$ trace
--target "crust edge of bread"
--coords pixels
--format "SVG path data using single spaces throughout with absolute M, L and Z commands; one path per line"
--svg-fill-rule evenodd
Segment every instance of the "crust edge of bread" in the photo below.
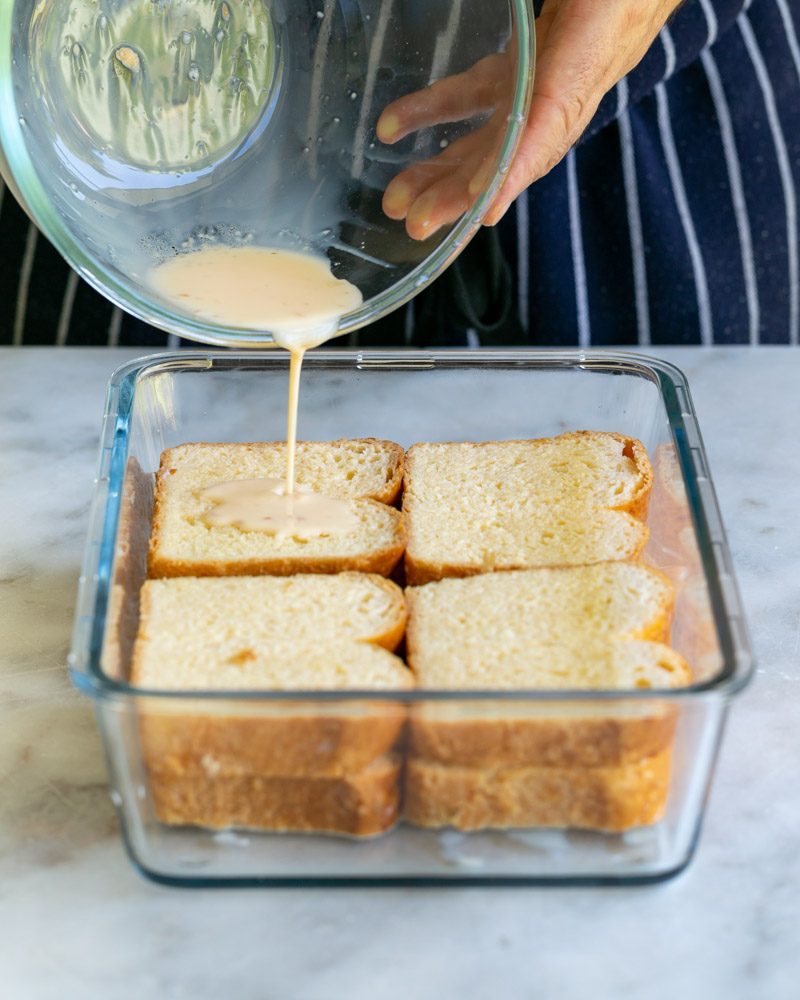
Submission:
M 333 833 L 363 838 L 385 833 L 394 826 L 399 817 L 401 760 L 395 755 L 387 755 L 378 759 L 357 773 L 344 776 L 300 777 L 246 775 L 199 779 L 195 776 L 188 777 L 150 773 L 150 785 L 157 816 L 167 825 L 200 826 L 217 830 L 231 828 L 283 832 Z
M 404 818 L 414 825 L 433 828 L 452 827 L 459 830 L 520 829 L 535 827 L 575 828 L 619 833 L 634 827 L 652 825 L 663 816 L 668 796 L 671 767 L 671 749 L 666 749 L 640 761 L 618 767 L 573 768 L 543 767 L 492 769 L 453 767 L 411 758 L 406 764 L 404 783 Z

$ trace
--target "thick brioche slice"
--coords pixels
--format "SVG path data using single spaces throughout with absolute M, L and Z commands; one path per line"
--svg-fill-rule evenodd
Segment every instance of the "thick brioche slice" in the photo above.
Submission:
M 153 690 L 355 690 L 396 691 L 411 688 L 414 679 L 401 660 L 388 651 L 401 639 L 406 614 L 402 590 L 381 577 L 347 573 L 335 576 L 300 576 L 289 578 L 188 578 L 147 581 L 142 589 L 140 627 L 133 658 L 131 684 Z M 143 748 L 149 771 L 177 775 L 235 776 L 248 775 L 342 774 L 356 770 L 387 751 L 397 739 L 406 716 L 402 705 L 376 701 L 320 703 L 277 702 L 253 707 L 243 701 L 237 711 L 197 713 L 197 708 L 146 703 L 140 720 Z
M 447 577 L 531 567 L 580 564 L 636 558 L 648 540 L 644 523 L 653 472 L 643 446 L 637 440 L 610 433 L 574 432 L 551 438 L 523 441 L 472 443 L 416 444 L 407 452 L 405 464 L 403 509 L 407 516 L 408 540 L 405 563 L 408 583 L 418 584 Z
M 455 767 L 412 758 L 407 762 L 404 791 L 404 817 L 412 823 L 426 827 L 453 827 L 463 830 L 494 828 L 565 827 L 620 831 L 657 822 L 662 817 L 668 791 L 670 772 L 670 750 L 664 750 L 657 754 L 620 767 L 573 768 L 536 766 L 502 769 Z
M 515 571 L 442 581 L 406 590 L 410 616 L 407 634 L 408 660 L 419 688 L 457 690 L 580 690 L 670 688 L 690 683 L 691 674 L 684 660 L 661 641 L 666 637 L 672 603 L 672 587 L 663 575 L 639 564 L 611 562 L 587 566 Z M 600 702 L 575 709 L 566 703 L 521 702 L 441 704 L 432 702 L 414 707 L 411 717 L 410 746 L 412 754 L 455 764 L 579 766 L 619 765 L 659 751 L 669 744 L 674 728 L 674 713 L 660 704 L 618 706 L 611 712 Z
M 209 525 L 202 519 L 211 507 L 202 490 L 226 482 L 267 478 L 282 479 L 286 471 L 286 447 L 284 443 L 224 444 L 188 444 L 164 451 L 158 475 L 148 565 L 149 576 L 285 575 L 304 572 L 335 573 L 344 570 L 389 574 L 402 556 L 406 542 L 402 515 L 389 505 L 397 498 L 402 480 L 403 450 L 393 443 L 368 439 L 328 442 L 299 442 L 296 479 L 298 486 L 323 495 L 350 501 L 357 523 L 353 529 L 309 539 L 273 535 L 259 531 L 247 531 L 233 525 Z
M 609 562 L 586 566 L 546 568 L 439 581 L 405 591 L 410 615 L 407 638 L 409 663 L 420 686 L 429 688 L 552 689 L 668 688 L 689 682 L 688 667 L 660 641 L 667 637 L 673 599 L 673 588 L 665 576 L 639 563 Z
M 347 572 L 327 577 L 312 574 L 280 577 L 184 578 L 146 581 L 142 589 L 139 635 L 134 665 L 134 683 L 150 687 L 209 687 L 250 687 L 248 670 L 258 672 L 257 679 L 264 680 L 266 666 L 252 667 L 256 655 L 241 648 L 244 637 L 269 651 L 277 645 L 305 645 L 342 640 L 361 640 L 393 650 L 403 637 L 407 614 L 403 591 L 380 575 Z M 296 678 L 283 676 L 276 679 L 279 687 L 297 687 Z
M 158 774 L 152 775 L 150 785 L 156 812 L 162 822 L 172 825 L 187 825 L 217 828 L 237 827 L 286 832 L 325 832 L 364 837 L 383 833 L 393 826 L 398 817 L 400 761 L 394 754 L 378 759 L 360 772 L 338 777 L 294 777 L 254 775 L 200 778 Z

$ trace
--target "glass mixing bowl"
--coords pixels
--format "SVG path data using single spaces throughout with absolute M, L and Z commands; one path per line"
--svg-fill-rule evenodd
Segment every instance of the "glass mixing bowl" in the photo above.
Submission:
M 216 244 L 268 246 L 326 254 L 336 275 L 360 287 L 364 304 L 341 318 L 339 334 L 354 330 L 404 303 L 442 271 L 476 231 L 510 164 L 530 100 L 533 56 L 532 0 L 9 0 L 1 0 L 0 19 L 0 167 L 22 205 L 63 256 L 91 284 L 122 308 L 165 330 L 208 343 L 255 346 L 269 341 L 268 332 L 217 325 L 181 312 L 147 286 L 151 268 L 173 255 Z M 380 202 L 388 181 L 412 163 L 443 157 L 457 140 L 483 124 L 490 112 L 503 123 L 486 183 L 469 210 L 423 242 L 410 239 L 403 223 L 386 218 Z M 498 82 L 496 104 L 462 120 L 431 125 L 390 146 L 376 136 L 376 121 L 387 104 L 502 51 L 509 80 Z

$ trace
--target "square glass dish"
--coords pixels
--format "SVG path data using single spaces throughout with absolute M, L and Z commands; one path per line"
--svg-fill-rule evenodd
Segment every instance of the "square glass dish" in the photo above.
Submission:
M 470 352 L 378 352 L 314 351 L 305 362 L 300 404 L 301 440 L 377 437 L 401 443 L 537 438 L 577 429 L 613 431 L 641 439 L 649 452 L 655 473 L 648 517 L 650 537 L 643 559 L 671 577 L 677 593 L 671 643 L 693 667 L 692 685 L 668 690 L 592 691 L 448 691 L 376 692 L 144 691 L 128 684 L 131 649 L 138 625 L 138 592 L 145 575 L 154 476 L 163 449 L 187 442 L 279 441 L 285 439 L 288 362 L 284 353 L 180 352 L 137 360 L 116 371 L 110 382 L 96 485 L 70 659 L 72 680 L 94 700 L 125 844 L 136 867 L 156 881 L 178 885 L 258 884 L 473 884 L 646 882 L 672 876 L 686 866 L 695 848 L 729 701 L 751 678 L 753 662 L 724 534 L 686 381 L 676 368 L 655 359 L 603 352 L 480 351 Z M 350 718 L 388 710 L 413 715 L 424 708 L 452 721 L 514 719 L 543 732 L 573 732 L 581 726 L 603 738 L 638 729 L 669 734 L 659 746 L 664 797 L 657 821 L 620 832 L 580 829 L 488 829 L 471 832 L 416 827 L 401 819 L 389 832 L 367 839 L 309 833 L 268 833 L 237 825 L 221 829 L 169 825 L 158 818 L 158 784 L 149 767 L 142 736 L 160 725 L 180 741 L 186 732 L 238 733 L 252 747 L 295 720 Z M 514 762 L 539 775 L 528 793 L 591 798 L 606 809 L 601 771 L 585 760 L 565 771 L 531 750 L 532 758 Z M 248 775 L 245 796 L 292 796 L 292 784 Z M 213 795 L 218 789 L 214 761 L 190 780 L 190 794 Z M 336 808 L 349 793 L 340 789 L 332 794 Z M 398 755 L 414 753 L 401 743 Z

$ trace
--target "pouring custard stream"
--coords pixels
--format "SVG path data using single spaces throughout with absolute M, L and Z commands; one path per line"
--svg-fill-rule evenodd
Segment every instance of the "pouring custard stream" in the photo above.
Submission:
M 273 248 L 217 246 L 174 257 L 153 270 L 150 284 L 163 297 L 196 317 L 217 323 L 270 333 L 277 344 L 290 352 L 287 430 L 287 465 L 285 483 L 275 479 L 243 480 L 209 486 L 202 495 L 214 505 L 204 518 L 207 524 L 228 525 L 303 538 L 343 531 L 354 525 L 355 517 L 347 501 L 320 496 L 296 486 L 295 477 L 298 399 L 301 369 L 305 352 L 336 335 L 340 317 L 362 304 L 361 292 L 352 284 L 334 277 L 325 258 Z

